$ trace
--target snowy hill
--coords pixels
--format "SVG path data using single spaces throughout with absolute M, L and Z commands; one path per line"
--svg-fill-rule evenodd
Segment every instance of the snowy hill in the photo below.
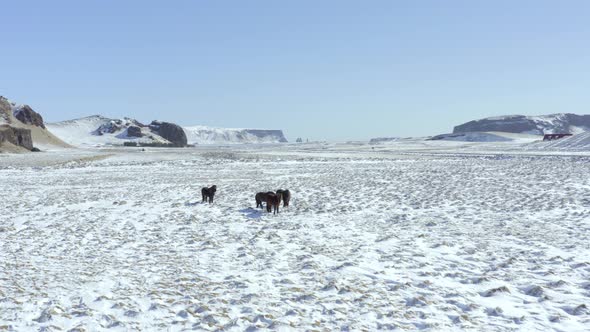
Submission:
M 588 131 L 590 131 L 590 115 L 579 115 L 568 113 L 555 114 L 538 116 L 530 116 L 516 115 L 487 118 L 468 122 L 455 127 L 452 133 L 479 132 L 503 132 L 518 133 L 538 135 L 554 133 L 571 133 L 573 134 Z
M 155 121 L 149 125 L 145 125 L 134 119 L 129 118 L 117 119 L 113 119 L 98 115 L 72 120 L 47 124 L 48 129 L 57 136 L 70 144 L 77 146 L 82 146 L 121 145 L 125 142 L 132 141 L 145 144 L 171 144 L 177 146 L 182 146 L 186 145 L 186 137 L 179 142 L 159 130 L 162 123 L 176 128 L 184 135 L 180 127 L 172 124 Z
M 281 130 L 242 129 L 220 128 L 215 128 L 203 126 L 192 126 L 190 127 L 184 127 L 188 140 L 190 144 L 215 144 L 238 143 L 284 143 L 288 141 Z
M 149 144 L 153 143 L 166 144 L 170 142 L 170 136 L 163 137 L 156 122 L 146 126 L 133 118 L 113 119 L 98 115 L 67 121 L 46 124 L 50 131 L 68 143 L 77 146 L 121 145 L 129 141 Z M 189 144 L 216 144 L 239 143 L 274 143 L 287 142 L 281 130 L 234 129 L 214 128 L 201 126 L 179 128 Z

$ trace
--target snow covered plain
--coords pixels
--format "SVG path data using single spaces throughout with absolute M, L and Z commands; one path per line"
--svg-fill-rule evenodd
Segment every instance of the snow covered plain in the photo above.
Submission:
M 0 330 L 116 330 L 301 330 L 480 330 L 491 331 L 534 330 L 582 331 L 590 328 L 590 153 L 542 152 L 497 151 L 501 145 L 467 144 L 452 142 L 418 142 L 377 146 L 363 144 L 202 147 L 192 149 L 104 150 L 57 151 L 40 154 L 0 155 L 0 212 Z M 291 206 L 275 216 L 253 209 L 255 192 L 288 188 L 293 194 Z M 213 205 L 200 203 L 200 187 L 213 184 L 219 188 Z

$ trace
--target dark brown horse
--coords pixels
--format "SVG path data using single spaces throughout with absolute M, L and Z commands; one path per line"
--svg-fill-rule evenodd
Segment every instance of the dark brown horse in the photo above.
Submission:
M 287 188 L 287 190 L 278 189 L 280 190 L 277 190 L 277 194 L 280 195 L 283 201 L 283 207 L 285 207 L 289 206 L 289 202 L 291 197 L 290 192 Z
M 275 214 L 279 213 L 279 208 L 281 199 L 281 195 L 270 192 L 268 192 L 266 197 L 267 199 L 266 204 L 267 212 L 270 213 L 272 208 L 273 214 Z
M 202 187 L 202 202 L 206 202 L 213 203 L 214 196 L 217 188 L 216 185 L 211 186 L 213 187 L 208 188 L 204 187 L 203 189 Z
M 267 196 L 270 194 L 276 194 L 272 192 L 260 192 L 255 195 L 256 204 L 256 208 L 261 207 L 259 208 L 263 208 L 263 207 L 262 203 L 265 202 L 266 204 L 267 200 Z
M 261 192 L 257 193 L 255 197 L 256 203 L 256 208 L 261 207 L 259 208 L 263 208 L 263 202 L 266 203 L 266 208 L 269 213 L 273 210 L 273 214 L 279 213 L 279 209 L 280 201 L 282 196 L 279 194 L 272 192 Z

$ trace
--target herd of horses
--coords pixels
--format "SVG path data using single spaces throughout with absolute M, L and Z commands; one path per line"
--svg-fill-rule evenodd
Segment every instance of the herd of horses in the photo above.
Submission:
M 266 208 L 268 213 L 273 212 L 273 214 L 279 213 L 279 207 L 282 200 L 283 204 L 283 208 L 289 206 L 291 195 L 289 190 L 280 189 L 275 192 L 270 191 L 268 192 L 260 192 L 255 195 L 256 204 L 256 208 L 263 208 L 263 202 L 266 203 Z M 202 203 L 208 202 L 209 203 L 213 203 L 214 197 L 217 189 L 216 184 L 208 188 L 204 186 L 201 191 L 202 193 Z
M 255 195 L 256 204 L 256 208 L 263 208 L 262 202 L 266 202 L 266 206 L 267 212 L 273 211 L 273 214 L 279 213 L 279 207 L 282 199 L 283 203 L 283 207 L 289 206 L 289 202 L 291 197 L 289 189 L 285 190 L 280 189 L 275 192 L 270 191 L 268 192 L 260 192 Z

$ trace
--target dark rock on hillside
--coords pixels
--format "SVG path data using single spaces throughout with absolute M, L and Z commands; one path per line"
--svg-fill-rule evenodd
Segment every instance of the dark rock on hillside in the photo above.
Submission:
M 130 137 L 142 137 L 143 135 L 140 128 L 136 126 L 131 126 L 127 128 L 127 136 Z
M 95 132 L 98 135 L 102 135 L 106 133 L 114 133 L 120 130 L 124 127 L 124 124 L 122 120 L 112 120 L 99 126 Z
M 586 130 L 590 130 L 590 115 L 581 115 L 567 113 L 563 114 L 557 114 L 538 116 L 528 116 L 518 115 L 487 118 L 468 122 L 455 127 L 452 133 L 479 132 L 498 131 L 502 132 L 538 134 L 538 135 L 554 133 L 574 133 L 573 131 L 577 129 Z
M 19 146 L 27 149 L 28 150 L 33 150 L 33 142 L 31 134 L 31 130 L 22 128 L 17 128 L 7 125 L 0 125 L 0 145 L 4 142 L 8 142 L 16 146 Z
M 45 125 L 42 116 L 38 113 L 33 110 L 30 106 L 24 105 L 18 109 L 14 112 L 14 116 L 21 122 L 25 124 L 33 125 L 45 129 Z
M 187 136 L 182 127 L 172 123 L 156 121 L 154 121 L 148 126 L 151 130 L 170 142 L 173 146 L 178 147 L 183 147 L 187 146 L 188 142 Z
M 145 125 L 134 119 L 127 118 L 121 119 L 110 119 L 104 118 L 107 122 L 100 125 L 93 133 L 93 134 L 101 136 L 104 134 L 111 134 L 119 132 L 123 130 L 132 126 L 138 128 L 136 129 L 132 129 L 136 134 L 138 129 L 141 133 L 140 127 L 146 127 Z M 94 117 L 103 118 L 100 116 L 96 116 Z M 142 137 L 140 136 L 134 136 L 137 137 Z M 132 134 L 128 136 L 133 136 Z

